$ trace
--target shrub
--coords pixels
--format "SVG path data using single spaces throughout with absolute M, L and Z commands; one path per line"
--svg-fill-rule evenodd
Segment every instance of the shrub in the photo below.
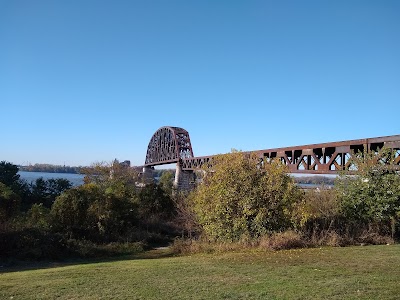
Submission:
M 301 230 L 306 231 L 314 230 L 317 225 L 322 230 L 328 229 L 337 218 L 339 213 L 340 208 L 337 196 L 335 190 L 322 187 L 318 189 L 307 190 L 304 192 L 304 196 L 301 201 L 297 202 L 294 207 L 293 216 L 293 220 L 295 227 Z
M 197 220 L 202 227 L 206 236 L 211 239 L 222 241 L 237 241 L 244 236 L 251 238 L 256 238 L 269 232 L 282 231 L 291 226 L 291 210 L 293 203 L 299 199 L 300 193 L 293 180 L 287 173 L 287 168 L 277 160 L 270 163 L 264 162 L 264 166 L 260 166 L 260 160 L 256 155 L 236 152 L 213 158 L 212 169 L 205 169 L 206 174 L 203 181 L 194 192 L 192 199 Z
M 115 240 L 126 231 L 131 229 L 136 219 L 137 211 L 135 203 L 130 198 L 125 198 L 123 194 L 114 193 L 111 189 L 104 190 L 96 184 L 87 184 L 67 191 L 58 197 L 51 209 L 51 213 L 55 229 L 63 233 L 67 234 L 72 238 L 83 238 L 92 240 L 105 241 Z
M 67 239 L 66 242 L 66 246 L 70 252 L 72 256 L 83 258 L 98 258 L 114 256 L 128 255 L 135 254 L 143 252 L 144 247 L 142 243 L 138 242 L 113 243 L 103 244 L 97 244 L 92 242 L 92 241 L 80 239 L 81 240 L 73 239 Z
M 347 173 L 343 173 L 338 179 L 335 186 L 340 203 L 341 214 L 347 219 L 354 222 L 355 226 L 359 226 L 372 225 L 380 227 L 384 230 L 391 228 L 393 237 L 400 214 L 400 176 L 395 170 L 394 152 L 383 148 L 379 153 L 358 153 L 354 155 L 351 162 L 358 171 L 356 176 L 352 176 Z
M 22 228 L 24 229 L 10 230 L 9 231 L 0 233 L 0 258 L 4 260 L 12 258 L 27 260 L 60 259 L 70 256 L 71 252 L 66 245 L 64 237 L 60 234 L 51 232 L 37 228 Z
M 189 194 L 188 196 L 184 193 L 175 193 L 172 198 L 174 203 L 175 215 L 173 220 L 174 224 L 179 230 L 182 238 L 186 237 L 191 238 L 199 235 L 201 231 L 201 227 L 197 222 L 195 213 L 192 205 L 193 201 L 191 198 L 194 194 Z
M 127 242 L 119 243 L 97 244 L 91 241 L 82 239 L 69 239 L 62 234 L 36 228 L 25 228 L 20 230 L 16 230 L 0 233 L 0 260 L 5 261 L 13 259 L 24 260 L 63 260 L 69 258 L 95 258 L 134 254 L 139 253 L 143 251 L 144 245 L 139 242 Z
M 270 235 L 265 236 L 260 239 L 260 243 L 259 245 L 261 248 L 275 250 L 282 250 L 287 249 L 302 248 L 306 246 L 302 236 L 298 233 L 289 229 L 288 231 L 274 233 Z
M 138 194 L 139 206 L 139 212 L 143 219 L 151 219 L 157 221 L 169 219 L 173 215 L 174 209 L 174 203 L 171 198 L 171 196 L 166 193 L 161 186 L 154 183 L 150 183 L 145 186 Z
M 360 235 L 358 239 L 358 242 L 362 244 L 382 245 L 383 244 L 393 244 L 394 242 L 393 238 L 391 236 L 387 235 L 383 235 L 380 233 L 370 229 L 368 230 L 364 230 Z
M 31 208 L 28 211 L 22 218 L 22 226 L 30 228 L 35 228 L 50 229 L 51 226 L 50 211 L 49 209 L 45 207 L 41 204 L 33 204 Z

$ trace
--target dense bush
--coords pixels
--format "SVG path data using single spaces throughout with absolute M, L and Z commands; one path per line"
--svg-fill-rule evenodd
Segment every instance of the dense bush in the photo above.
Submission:
M 115 240 L 127 230 L 132 228 L 137 216 L 137 208 L 133 199 L 123 197 L 119 194 L 115 194 L 109 189 L 105 190 L 95 184 L 87 184 L 68 190 L 58 197 L 52 207 L 51 212 L 55 229 L 66 234 L 70 237 L 77 238 L 82 238 L 94 240 L 105 241 Z
M 158 220 L 163 220 L 167 219 L 171 217 L 174 210 L 174 204 L 168 192 L 164 190 L 161 186 L 154 183 L 150 183 L 140 190 L 138 194 L 139 202 L 139 210 L 141 217 L 145 219 Z
M 172 227 L 165 223 L 171 220 L 174 210 L 174 205 L 169 194 L 161 186 L 154 183 L 148 184 L 142 188 L 136 188 L 135 182 L 140 179 L 134 170 L 114 162 L 109 166 L 100 163 L 90 169 L 90 173 L 85 177 L 86 184 L 69 190 L 60 195 L 52 206 L 51 213 L 53 220 L 53 225 L 55 229 L 66 234 L 70 237 L 79 239 L 83 238 L 89 240 L 100 242 L 107 242 L 125 240 L 133 241 L 138 240 L 162 240 L 158 234 L 167 234 Z M 147 237 L 142 233 L 147 231 Z
M 294 207 L 292 216 L 294 225 L 297 230 L 303 231 L 307 231 L 316 229 L 321 230 L 329 230 L 339 218 L 340 203 L 339 203 L 336 190 L 327 188 L 323 186 L 319 187 L 321 188 L 305 190 L 301 201 L 297 202 Z
M 271 232 L 284 230 L 290 228 L 292 206 L 301 196 L 292 178 L 288 176 L 286 167 L 277 160 L 269 163 L 265 162 L 264 166 L 260 165 L 258 156 L 237 152 L 226 155 L 221 155 L 213 158 L 212 170 L 205 170 L 205 176 L 202 184 L 198 186 L 191 198 L 198 222 L 202 227 L 206 236 L 210 239 L 224 241 L 237 241 L 245 236 L 255 238 Z
M 143 243 L 137 242 L 103 243 L 95 243 L 91 241 L 83 239 L 75 239 L 69 238 L 63 234 L 46 230 L 42 230 L 38 228 L 21 228 L 23 229 L 11 230 L 4 232 L 0 232 L 0 261 L 6 262 L 12 259 L 25 260 L 61 260 L 69 258 L 96 258 L 139 253 L 143 251 L 144 247 Z
M 383 149 L 377 153 L 357 153 L 352 156 L 350 163 L 352 171 L 346 171 L 340 174 L 333 189 L 321 189 L 306 191 L 303 200 L 297 204 L 293 215 L 296 228 L 302 232 L 311 245 L 335 245 L 391 243 L 399 231 L 400 191 L 400 177 L 396 170 L 393 151 Z
M 392 231 L 393 236 L 395 233 L 396 227 L 400 218 L 400 177 L 395 168 L 394 153 L 387 149 L 383 149 L 378 153 L 358 153 L 353 156 L 352 163 L 357 170 L 357 175 L 341 174 L 337 181 L 335 187 L 337 191 L 338 199 L 342 216 L 358 227 L 373 227 L 384 232 Z
M 66 240 L 64 236 L 58 233 L 54 233 L 36 228 L 27 228 L 15 229 L 9 230 L 5 232 L 0 232 L 0 259 L 5 260 L 10 257 L 18 259 L 30 260 L 45 259 L 60 259 L 71 256 L 71 251 L 66 245 Z

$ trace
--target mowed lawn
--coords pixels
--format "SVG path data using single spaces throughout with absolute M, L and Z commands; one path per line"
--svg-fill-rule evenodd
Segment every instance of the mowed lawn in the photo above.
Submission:
M 248 251 L 217 254 L 199 254 L 188 256 L 156 258 L 137 258 L 108 262 L 77 264 L 31 270 L 2 270 L 0 274 L 0 299 L 7 299 L 225 299 L 400 299 L 400 245 L 365 246 L 338 248 L 322 248 L 279 251 Z

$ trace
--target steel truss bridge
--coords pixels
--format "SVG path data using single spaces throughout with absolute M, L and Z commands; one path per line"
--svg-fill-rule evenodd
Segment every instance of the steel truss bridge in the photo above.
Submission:
M 351 159 L 352 155 L 360 151 L 374 152 L 378 153 L 383 147 L 393 149 L 395 154 L 394 160 L 396 165 L 400 166 L 400 135 L 389 136 L 343 141 L 280 148 L 249 151 L 249 153 L 255 153 L 260 159 L 265 160 L 278 159 L 288 167 L 290 173 L 318 174 L 336 174 L 341 171 L 346 170 L 354 170 Z M 175 183 L 179 186 L 181 181 L 187 179 L 181 179 L 189 176 L 196 169 L 200 168 L 205 164 L 212 164 L 212 159 L 214 155 L 198 157 L 194 156 L 189 134 L 184 128 L 166 126 L 158 129 L 152 137 L 148 145 L 144 167 L 144 172 L 158 165 L 177 163 L 177 169 L 175 179 Z
M 353 140 L 297 146 L 271 149 L 249 151 L 256 154 L 261 158 L 269 160 L 276 158 L 280 159 L 284 164 L 288 166 L 290 173 L 329 174 L 333 174 L 346 169 L 352 169 L 351 160 L 352 154 L 361 151 L 370 151 L 377 152 L 384 147 L 394 149 L 395 151 L 395 163 L 400 166 L 400 135 Z M 148 146 L 144 167 L 148 167 L 165 164 L 180 163 L 182 170 L 193 170 L 199 168 L 206 163 L 210 163 L 214 155 L 198 157 L 194 157 L 189 135 L 187 131 L 182 128 L 176 127 L 162 127 L 155 132 Z

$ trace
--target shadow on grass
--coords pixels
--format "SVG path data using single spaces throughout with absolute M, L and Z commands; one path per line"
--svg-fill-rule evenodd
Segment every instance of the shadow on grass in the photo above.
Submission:
M 4 261 L 0 259 L 0 274 L 5 273 L 26 271 L 31 270 L 46 269 L 70 266 L 76 265 L 89 264 L 130 260 L 157 259 L 172 257 L 176 255 L 172 250 L 171 247 L 158 247 L 138 253 L 125 255 L 115 256 L 96 258 L 75 258 L 67 259 L 60 261 L 30 261 L 11 259 Z

